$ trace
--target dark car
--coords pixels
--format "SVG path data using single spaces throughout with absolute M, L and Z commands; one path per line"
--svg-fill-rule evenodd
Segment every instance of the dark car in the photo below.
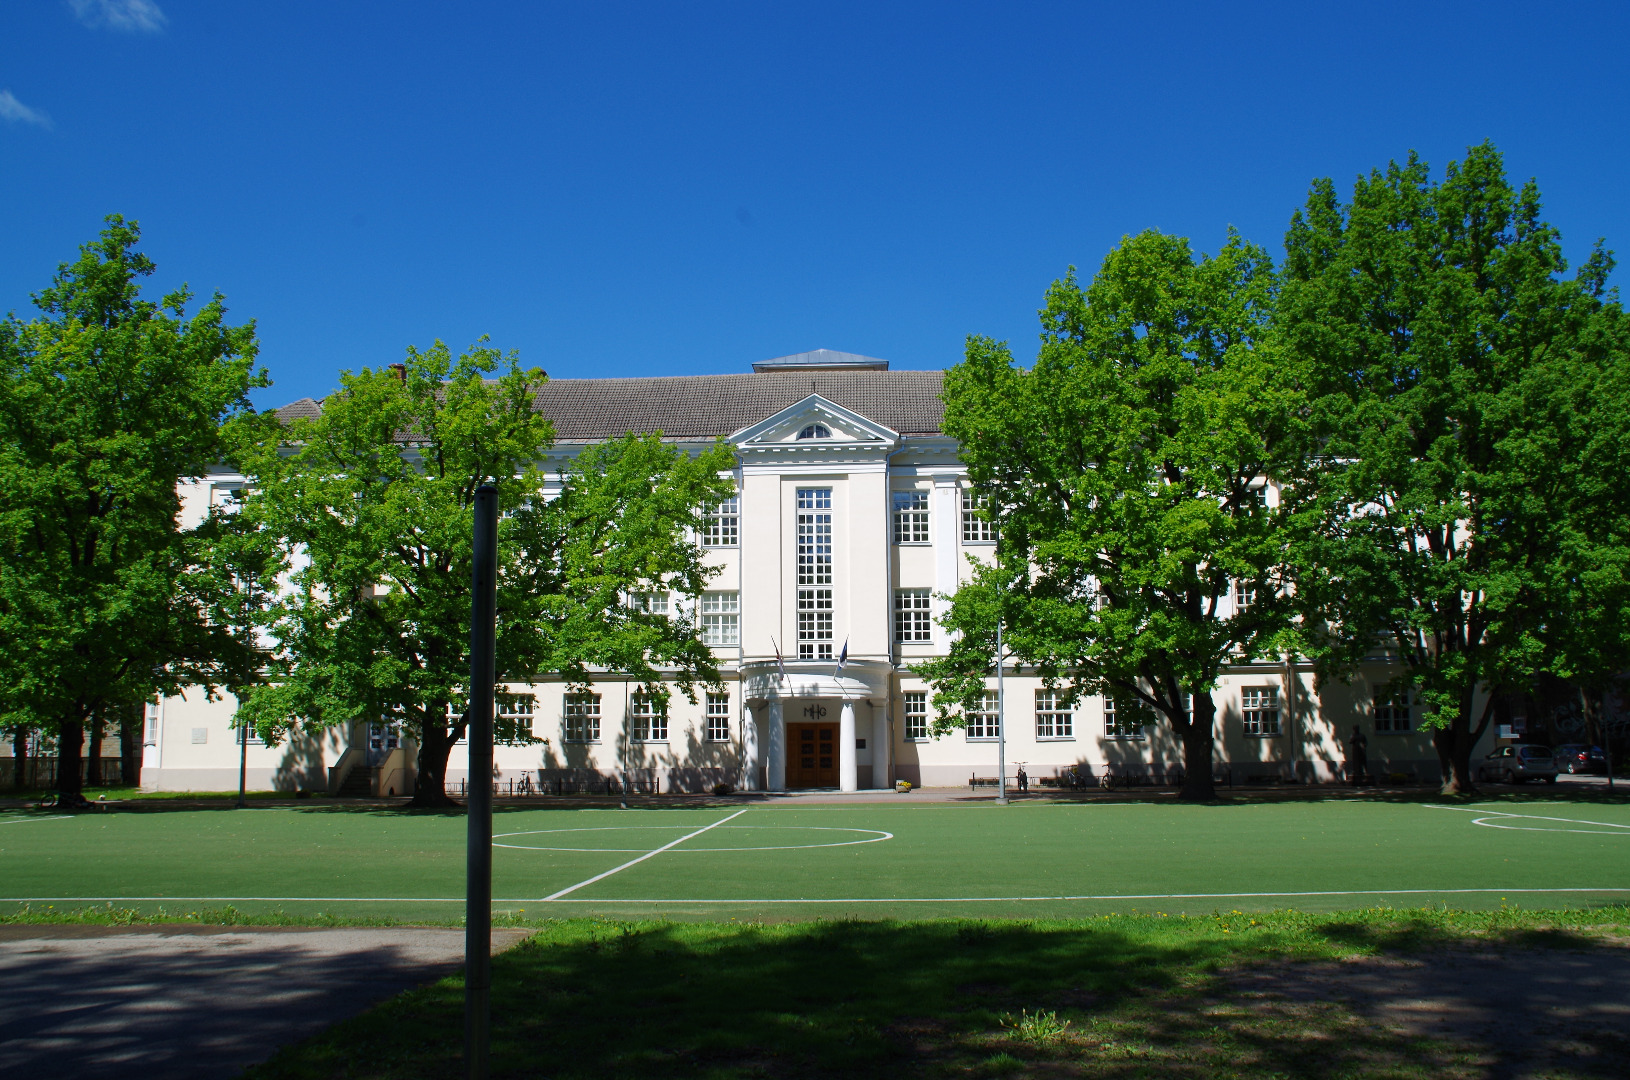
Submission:
M 1482 760 L 1478 768 L 1478 779 L 1514 783 L 1519 783 L 1531 779 L 1542 779 L 1549 783 L 1555 783 L 1557 775 L 1550 748 L 1532 744 L 1518 744 L 1499 748 Z
M 1606 755 L 1601 747 L 1584 744 L 1564 744 L 1555 748 L 1553 756 L 1558 770 L 1568 773 L 1603 773 L 1606 769 Z

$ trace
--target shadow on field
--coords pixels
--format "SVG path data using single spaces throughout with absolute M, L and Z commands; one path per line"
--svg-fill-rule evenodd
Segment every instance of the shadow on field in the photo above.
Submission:
M 969 922 L 838 922 L 730 926 L 576 921 L 558 924 L 494 960 L 493 1076 L 555 1078 L 1009 1076 L 1177 1077 L 1508 1076 L 1483 1067 L 1524 1050 L 1461 1034 L 1378 1021 L 1384 1001 L 1365 999 L 1345 1004 L 1272 993 L 1277 977 L 1356 950 L 1463 943 L 1465 937 L 1392 913 L 1397 932 L 1299 915 L 1271 928 L 1231 913 L 1174 927 L 1149 916 L 1066 924 Z M 462 986 L 449 980 L 404 996 L 250 1070 L 248 1080 L 299 1078 L 454 1078 L 460 1076 Z M 1630 1008 L 1630 959 L 1622 949 L 1596 948 L 1590 952 L 1618 983 L 1562 1002 L 1588 1020 L 1592 1009 Z M 1536 1047 L 1583 1077 L 1620 1076 L 1623 1058 L 1576 1034 L 1560 1059 L 1549 1044 Z M 1490 993 L 1491 982 L 1464 978 L 1461 1012 L 1509 1017 L 1514 1002 Z M 1248 993 L 1235 990 L 1235 979 L 1257 980 Z M 1409 985 L 1398 981 L 1390 996 L 1407 997 Z

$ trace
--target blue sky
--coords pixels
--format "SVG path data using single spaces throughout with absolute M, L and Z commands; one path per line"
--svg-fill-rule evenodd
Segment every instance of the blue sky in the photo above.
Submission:
M 439 336 L 459 349 L 483 333 L 557 377 L 744 372 L 753 360 L 821 347 L 871 354 L 914 369 L 952 365 L 970 332 L 1010 339 L 1021 359 L 1034 356 L 1035 311 L 1047 284 L 1073 263 L 1089 273 L 1122 235 L 1156 227 L 1215 250 L 1230 223 L 1278 255 L 1285 225 L 1315 176 L 1351 177 L 1416 148 L 1438 170 L 1472 143 L 1494 139 L 1516 177 L 1536 176 L 1573 260 L 1599 235 L 1630 258 L 1629 6 L 1622 3 L 1100 4 L 314 3 L 234 4 L 196 0 L 10 0 L 0 11 L 0 310 L 31 311 L 28 299 L 112 211 L 140 220 L 160 287 L 224 292 L 235 320 L 254 318 L 274 385 L 262 405 L 326 393 L 340 368 L 383 365 Z

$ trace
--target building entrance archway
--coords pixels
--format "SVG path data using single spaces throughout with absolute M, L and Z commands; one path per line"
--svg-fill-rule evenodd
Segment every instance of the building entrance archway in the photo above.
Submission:
M 839 786 L 839 724 L 834 722 L 792 722 L 787 724 L 788 755 L 786 773 L 786 785 L 787 789 L 834 788 Z

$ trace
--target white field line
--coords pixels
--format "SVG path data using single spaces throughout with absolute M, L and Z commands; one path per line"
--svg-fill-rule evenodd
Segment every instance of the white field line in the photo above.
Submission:
M 1606 828 L 1630 831 L 1630 825 L 1615 823 L 1609 823 L 1549 816 L 1510 813 L 1491 810 L 1435 804 L 1425 804 L 1425 808 L 1452 810 L 1478 814 L 1481 818 L 1496 817 L 1505 817 L 1535 820 L 1594 825 Z M 1579 832 L 1582 830 L 1542 830 L 1562 832 Z M 1587 834 L 1600 835 L 1608 835 L 1587 832 Z
M 641 855 L 612 869 L 591 877 L 541 899 L 546 902 L 559 900 L 571 893 L 605 879 L 655 856 L 688 840 L 701 835 L 746 813 L 748 808 L 743 808 L 735 813 Z
M 743 904 L 945 904 L 1030 902 L 1169 900 L 1196 899 L 1202 900 L 1360 896 L 1510 894 L 1527 895 L 1630 893 L 1630 887 L 1560 887 L 1556 888 L 1499 888 L 1397 889 L 1147 894 L 1059 895 L 957 897 L 754 898 L 730 899 L 690 898 L 608 899 L 494 898 L 494 904 L 566 903 L 571 904 L 720 905 Z M 465 897 L 171 896 L 48 896 L 44 897 L 0 897 L 0 903 L 123 902 L 245 902 L 358 903 L 465 903 Z
M 73 819 L 73 815 L 54 815 L 46 817 L 32 817 L 16 818 L 8 820 L 0 820 L 0 825 L 25 823 L 54 820 L 69 820 Z

